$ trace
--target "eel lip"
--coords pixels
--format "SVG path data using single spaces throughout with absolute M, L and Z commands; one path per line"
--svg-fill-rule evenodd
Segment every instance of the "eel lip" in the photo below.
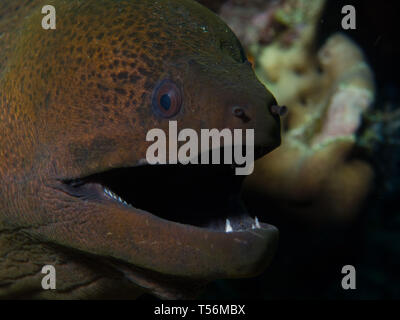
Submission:
M 204 277 L 196 277 L 188 275 L 182 276 L 178 271 L 178 275 L 164 274 L 130 265 L 119 261 L 111 263 L 113 267 L 118 270 L 130 281 L 135 285 L 140 287 L 145 291 L 162 299 L 196 299 L 210 281 L 219 279 L 240 278 L 255 276 L 261 273 L 269 264 L 272 259 L 277 247 L 278 239 L 278 230 L 274 227 L 266 224 L 262 224 L 261 229 L 252 235 L 241 233 L 238 238 L 234 233 L 222 239 L 215 238 L 218 244 L 223 246 L 224 242 L 229 243 L 233 241 L 244 246 L 233 245 L 231 254 L 229 259 L 225 260 L 226 266 L 224 272 L 220 275 L 214 273 L 214 277 L 208 275 Z M 254 250 L 251 256 L 242 255 L 235 256 L 236 252 L 247 250 Z M 241 259 L 245 260 L 242 264 L 238 263 Z M 183 232 L 190 232 L 189 229 Z M 230 265 L 231 269 L 227 266 Z
M 174 300 L 179 299 L 196 299 L 210 281 L 221 279 L 243 278 L 255 276 L 264 271 L 271 261 L 276 250 L 278 241 L 278 230 L 270 225 L 261 223 L 261 228 L 253 232 L 233 232 L 225 235 L 220 233 L 197 230 L 191 227 L 182 226 L 174 231 L 181 232 L 180 239 L 190 237 L 192 242 L 201 241 L 205 238 L 209 238 L 208 244 L 215 249 L 207 250 L 203 249 L 204 256 L 213 255 L 214 262 L 207 266 L 206 272 L 202 271 L 202 258 L 198 257 L 199 264 L 197 267 L 190 264 L 186 272 L 187 265 L 181 262 L 187 253 L 178 252 L 176 256 L 165 247 L 165 251 L 169 254 L 171 270 L 163 273 L 148 269 L 140 268 L 134 265 L 119 261 L 111 263 L 113 267 L 121 272 L 125 278 L 145 291 L 162 299 Z M 218 267 L 221 272 L 216 272 Z
M 104 240 L 111 244 L 108 252 L 103 250 L 100 254 L 110 256 L 141 270 L 145 270 L 169 278 L 190 279 L 200 282 L 218 279 L 251 277 L 261 273 L 270 262 L 276 250 L 278 239 L 278 229 L 249 216 L 240 198 L 240 193 L 243 177 L 234 175 L 235 167 L 223 165 L 196 165 L 192 166 L 174 165 L 151 166 L 141 164 L 140 166 L 110 170 L 77 180 L 63 181 L 64 191 L 94 205 L 97 211 L 102 211 L 103 223 L 98 226 L 98 234 L 112 233 L 111 237 Z M 135 284 L 161 291 L 159 296 L 168 296 L 167 292 L 176 292 L 157 286 L 152 286 L 148 277 L 135 276 L 136 272 L 124 272 Z

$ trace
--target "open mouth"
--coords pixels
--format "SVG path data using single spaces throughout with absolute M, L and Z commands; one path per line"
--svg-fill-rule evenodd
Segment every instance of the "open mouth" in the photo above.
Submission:
M 148 212 L 162 219 L 178 223 L 226 233 L 253 230 L 261 227 L 257 217 L 253 218 L 249 216 L 240 196 L 241 187 L 244 177 L 235 175 L 235 167 L 230 165 L 145 165 L 134 167 L 115 169 L 100 173 L 78 180 L 68 182 L 70 189 L 74 189 L 74 193 L 82 197 L 110 201 L 127 208 L 138 209 Z
M 197 281 L 211 281 L 217 279 L 250 277 L 261 273 L 270 262 L 277 248 L 278 231 L 274 226 L 264 223 L 249 215 L 241 199 L 241 189 L 244 176 L 235 175 L 237 167 L 233 165 L 150 165 L 143 161 L 138 166 L 110 169 L 78 179 L 62 181 L 62 190 L 75 198 L 83 201 L 85 207 L 96 213 L 95 230 L 88 234 L 94 243 L 101 242 L 101 251 L 94 245 L 89 251 L 107 257 L 115 258 L 118 262 L 114 265 L 132 282 L 163 297 L 170 297 L 171 292 L 182 292 L 174 287 L 178 279 L 191 279 Z M 87 245 L 91 241 L 84 239 L 86 249 Z

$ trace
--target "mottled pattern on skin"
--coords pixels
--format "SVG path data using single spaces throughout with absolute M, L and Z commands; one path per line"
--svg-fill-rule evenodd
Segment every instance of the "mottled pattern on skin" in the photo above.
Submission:
M 208 243 L 192 243 L 188 234 L 171 240 L 172 228 L 163 230 L 156 223 L 148 229 L 144 218 L 128 215 L 119 208 L 111 208 L 103 201 L 96 203 L 72 197 L 59 189 L 59 181 L 83 177 L 109 169 L 136 165 L 145 155 L 149 143 L 145 143 L 146 132 L 153 128 L 168 129 L 168 122 L 153 115 L 151 107 L 151 94 L 157 82 L 168 77 L 183 87 L 184 107 L 177 117 L 182 128 L 257 128 L 256 143 L 273 150 L 279 143 L 279 121 L 269 113 L 268 107 L 275 99 L 257 80 L 251 68 L 244 60 L 244 55 L 236 38 L 226 25 L 208 10 L 189 0 L 139 1 L 120 1 L 108 0 L 94 1 L 38 0 L 24 1 L 4 0 L 0 5 L 0 231 L 1 250 L 20 252 L 22 263 L 15 263 L 0 253 L 0 284 L 0 295 L 30 295 L 34 297 L 53 297 L 52 293 L 37 289 L 41 266 L 46 263 L 61 265 L 58 276 L 62 294 L 56 297 L 99 297 L 121 286 L 135 296 L 137 287 L 125 281 L 121 273 L 109 271 L 108 267 L 93 268 L 93 260 L 98 256 L 109 257 L 166 274 L 191 276 L 191 269 L 196 277 L 216 278 L 233 274 L 243 267 L 229 261 L 229 251 L 223 254 L 215 253 L 216 257 L 208 256 Z M 57 8 L 57 30 L 43 30 L 41 8 L 49 3 Z M 252 121 L 246 124 L 231 115 L 231 105 L 244 105 Z M 87 253 L 89 261 L 73 258 L 80 250 Z M 170 244 L 171 255 L 165 257 L 163 243 Z M 151 242 L 152 234 L 158 234 L 161 240 Z M 176 243 L 186 243 L 186 248 L 181 248 Z M 249 248 L 244 246 L 240 249 L 245 254 Z M 11 241 L 16 245 L 12 248 L 7 246 Z M 182 274 L 176 270 L 182 265 Z M 11 272 L 9 268 L 19 269 Z

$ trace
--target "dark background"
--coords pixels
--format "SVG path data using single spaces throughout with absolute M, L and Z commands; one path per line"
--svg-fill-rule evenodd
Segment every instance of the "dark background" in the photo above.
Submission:
M 319 39 L 320 44 L 331 34 L 342 31 L 356 41 L 364 51 L 376 75 L 377 97 L 372 113 L 386 113 L 391 119 L 391 123 L 381 122 L 376 125 L 380 140 L 373 144 L 369 160 L 374 165 L 377 177 L 370 195 L 359 219 L 354 224 L 343 226 L 331 225 L 317 228 L 306 224 L 301 221 L 287 221 L 283 218 L 269 217 L 265 212 L 265 200 L 256 201 L 248 204 L 254 213 L 263 216 L 263 220 L 275 225 L 280 229 L 280 243 L 276 257 L 272 264 L 263 275 L 253 279 L 217 281 L 210 286 L 202 297 L 215 299 L 400 299 L 400 210 L 398 204 L 400 200 L 400 137 L 399 116 L 395 117 L 393 111 L 399 110 L 400 42 L 399 13 L 395 1 L 380 1 L 372 0 L 352 1 L 330 0 L 321 19 Z M 344 31 L 341 27 L 342 15 L 341 8 L 348 4 L 355 6 L 357 13 L 357 30 Z M 357 289 L 346 291 L 341 288 L 342 266 L 351 264 L 355 266 L 357 273 Z
M 342 31 L 341 26 L 342 17 L 341 8 L 348 4 L 352 5 L 356 8 L 357 14 L 357 30 L 349 30 L 343 31 L 348 35 L 354 39 L 364 50 L 367 57 L 375 72 L 378 88 L 378 93 L 385 96 L 388 90 L 396 88 L 395 92 L 391 93 L 390 98 L 399 99 L 398 89 L 399 85 L 400 59 L 400 44 L 399 46 L 400 32 L 398 2 L 393 0 L 378 1 L 374 0 L 361 0 L 355 1 L 333 0 L 328 0 L 320 30 L 320 40 L 325 39 L 330 34 L 337 31 Z

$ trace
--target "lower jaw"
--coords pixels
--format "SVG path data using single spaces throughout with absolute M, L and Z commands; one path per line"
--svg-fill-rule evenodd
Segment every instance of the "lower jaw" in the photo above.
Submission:
M 177 282 L 181 288 L 181 279 L 185 279 L 184 284 L 189 279 L 199 283 L 225 278 L 240 278 L 253 276 L 263 271 L 270 261 L 275 251 L 278 238 L 277 229 L 269 225 L 261 223 L 246 215 L 242 205 L 235 200 L 229 209 L 223 215 L 196 226 L 183 222 L 176 222 L 130 206 L 122 197 L 118 196 L 100 182 L 95 179 L 77 187 L 68 187 L 68 193 L 79 196 L 88 195 L 99 212 L 106 212 L 102 217 L 102 224 L 97 227 L 103 228 L 103 225 L 112 226 L 112 234 L 118 235 L 117 239 L 106 239 L 106 241 L 115 241 L 105 251 L 107 256 L 115 257 L 119 261 L 125 261 L 124 266 L 126 276 L 142 287 L 151 290 L 161 290 L 157 285 L 162 282 L 163 292 L 160 296 L 182 291 L 173 289 Z M 186 217 L 194 210 L 190 205 Z M 104 230 L 103 234 L 107 234 L 109 230 Z M 118 248 L 127 248 L 125 252 Z M 126 190 L 130 186 L 128 181 Z M 118 221 L 117 227 L 114 221 Z
M 204 231 L 201 236 L 190 227 L 182 226 L 182 233 L 193 233 L 193 240 L 201 238 L 210 239 L 209 243 L 213 250 L 203 250 L 203 256 L 189 255 L 187 251 L 183 251 L 177 256 L 167 247 L 162 249 L 165 255 L 169 255 L 168 261 L 174 261 L 171 265 L 167 262 L 157 271 L 115 260 L 110 263 L 116 270 L 120 271 L 127 280 L 144 291 L 163 299 L 196 299 L 205 288 L 208 283 L 220 279 L 232 279 L 253 277 L 262 273 L 272 260 L 276 250 L 278 238 L 277 228 L 262 223 L 260 228 L 256 232 L 247 231 L 232 232 L 227 234 L 213 231 Z M 223 252 L 226 247 L 232 247 L 228 255 L 224 256 Z M 186 258 L 186 263 L 178 263 Z M 189 266 L 197 265 L 197 267 L 187 267 Z
M 135 227 L 139 230 L 146 230 L 146 240 L 140 237 L 142 243 L 141 254 L 129 260 L 136 266 L 141 266 L 139 270 L 145 270 L 153 274 L 167 276 L 172 281 L 167 284 L 173 283 L 178 279 L 189 279 L 204 282 L 227 278 L 242 278 L 254 276 L 262 272 L 270 262 L 276 250 L 278 238 L 278 232 L 276 228 L 270 225 L 259 222 L 259 227 L 255 229 L 227 232 L 193 226 L 164 220 L 148 213 L 142 212 L 140 216 L 140 222 L 135 220 Z M 136 280 L 135 273 L 131 273 L 130 277 Z

